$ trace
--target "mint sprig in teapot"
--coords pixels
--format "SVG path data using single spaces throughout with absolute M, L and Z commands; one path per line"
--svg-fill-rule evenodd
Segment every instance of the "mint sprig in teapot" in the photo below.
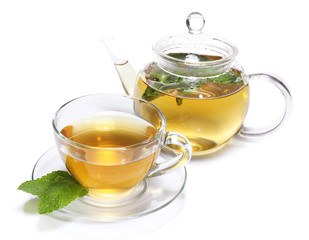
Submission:
M 119 74 L 120 79 L 127 94 L 150 101 L 162 111 L 166 118 L 168 131 L 173 131 L 182 133 L 189 139 L 193 150 L 193 155 L 202 155 L 214 152 L 221 148 L 236 134 L 246 137 L 260 137 L 276 130 L 287 120 L 292 108 L 292 100 L 290 92 L 284 81 L 276 76 L 264 73 L 246 74 L 236 59 L 238 52 L 237 47 L 228 41 L 218 38 L 203 34 L 202 30 L 205 22 L 203 16 L 196 11 L 188 15 L 186 22 L 188 33 L 170 36 L 161 39 L 152 46 L 156 57 L 151 61 L 136 75 L 128 60 L 119 59 L 110 51 L 111 58 Z M 281 91 L 285 100 L 285 108 L 279 121 L 273 122 L 267 126 L 247 127 L 244 122 L 249 105 L 250 95 L 250 82 L 263 80 L 272 83 Z

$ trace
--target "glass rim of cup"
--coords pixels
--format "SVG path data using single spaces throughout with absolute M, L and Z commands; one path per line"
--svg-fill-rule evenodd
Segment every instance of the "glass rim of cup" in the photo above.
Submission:
M 166 119 L 164 115 L 160 109 L 150 102 L 146 100 L 140 98 L 127 95 L 120 94 L 106 93 L 99 93 L 95 94 L 90 94 L 77 97 L 63 104 L 55 113 L 52 119 L 52 121 L 53 129 L 57 136 L 61 137 L 62 139 L 70 144 L 72 144 L 79 147 L 84 148 L 96 150 L 127 150 L 138 147 L 143 146 L 154 141 L 155 140 L 165 132 L 166 128 Z M 151 106 L 155 109 L 156 109 L 159 114 L 160 118 L 161 116 L 161 121 L 160 126 L 156 133 L 150 138 L 146 140 L 139 142 L 135 144 L 119 147 L 101 147 L 91 146 L 79 143 L 68 138 L 63 135 L 58 129 L 56 125 L 57 116 L 64 107 L 71 103 L 80 99 L 91 97 L 95 97 L 96 96 L 111 96 L 122 97 L 127 98 L 133 100 L 137 100 L 145 103 Z

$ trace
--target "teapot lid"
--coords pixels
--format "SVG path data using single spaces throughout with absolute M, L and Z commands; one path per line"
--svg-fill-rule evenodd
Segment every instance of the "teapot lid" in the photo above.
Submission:
M 187 16 L 186 20 L 186 24 L 188 29 L 188 33 L 171 36 L 166 37 L 161 39 L 153 45 L 153 49 L 160 57 L 166 61 L 176 61 L 180 64 L 184 64 L 189 67 L 192 66 L 208 67 L 221 65 L 223 64 L 225 65 L 233 61 L 236 56 L 238 52 L 237 47 L 230 43 L 225 40 L 207 35 L 202 32 L 203 28 L 205 24 L 205 20 L 202 14 L 198 12 L 192 12 Z M 215 58 L 211 60 L 195 57 L 197 55 L 217 56 L 220 58 Z M 186 53 L 186 58 L 182 59 L 174 57 L 174 53 Z

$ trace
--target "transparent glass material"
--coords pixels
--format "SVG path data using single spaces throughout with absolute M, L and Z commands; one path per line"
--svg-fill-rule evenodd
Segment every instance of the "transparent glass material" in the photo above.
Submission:
M 156 54 L 155 62 L 157 62 L 160 68 L 170 73 L 190 78 L 193 77 L 209 77 L 224 73 L 231 68 L 238 51 L 237 47 L 225 40 L 207 35 L 202 33 L 202 29 L 204 26 L 204 17 L 200 14 L 195 12 L 188 15 L 186 22 L 189 34 L 188 33 L 171 36 L 161 39 L 153 45 L 153 49 Z M 168 55 L 172 53 L 187 53 L 193 55 L 219 56 L 221 58 L 212 61 L 192 58 L 181 59 Z
M 221 148 L 230 139 L 237 134 L 243 137 L 258 137 L 269 133 L 281 126 L 289 116 L 292 104 L 291 97 L 288 87 L 281 78 L 268 74 L 246 74 L 240 65 L 235 59 L 238 53 L 237 47 L 228 41 L 201 33 L 204 25 L 204 19 L 202 15 L 196 12 L 189 15 L 186 22 L 189 33 L 171 36 L 162 39 L 153 45 L 153 49 L 156 55 L 154 60 L 141 71 L 135 84 L 134 95 L 145 99 L 156 105 L 166 117 L 168 130 L 182 133 L 190 140 L 193 150 L 193 155 L 202 155 L 214 152 Z M 247 127 L 244 122 L 249 107 L 250 97 L 250 82 L 258 79 L 267 81 L 275 85 L 285 98 L 285 109 L 278 121 L 269 123 L 267 126 Z M 180 58 L 177 56 L 186 56 Z
M 178 133 L 166 132 L 166 121 L 164 116 L 158 108 L 145 100 L 129 96 L 100 94 L 77 98 L 63 105 L 56 113 L 53 119 L 53 126 L 57 149 L 68 170 L 80 184 L 89 190 L 88 195 L 82 199 L 87 203 L 99 207 L 117 207 L 131 203 L 144 195 L 147 190 L 147 182 L 145 178 L 162 175 L 189 162 L 192 152 L 190 143 L 185 137 Z M 176 145 L 182 150 L 174 157 L 159 163 L 157 160 L 162 148 L 167 144 Z M 139 138 L 135 141 L 135 135 Z
M 205 34 L 203 30 L 205 23 L 204 17 L 199 12 L 191 12 L 186 19 L 187 33 L 172 35 L 162 38 L 153 45 L 154 58 L 135 76 L 129 61 L 116 57 L 109 51 L 122 83 L 127 94 L 147 100 L 157 106 L 165 115 L 168 131 L 178 132 L 186 136 L 192 145 L 193 155 L 202 155 L 214 152 L 221 148 L 230 139 L 237 134 L 243 137 L 259 137 L 272 132 L 280 127 L 287 119 L 292 109 L 292 100 L 290 92 L 283 79 L 272 74 L 259 73 L 253 74 L 247 74 L 236 60 L 238 49 L 235 45 L 221 38 Z M 270 83 L 276 86 L 284 98 L 285 106 L 279 120 L 270 123 L 265 126 L 248 127 L 244 122 L 249 108 L 250 96 L 250 82 L 259 80 Z M 270 87 L 266 83 L 265 89 Z M 105 46 L 109 49 L 111 44 Z
M 163 208 L 175 200 L 182 192 L 185 186 L 187 175 L 185 166 L 181 166 L 169 172 L 158 177 L 148 177 L 144 179 L 147 187 L 144 193 L 137 199 L 125 205 L 114 207 L 97 206 L 92 204 L 88 204 L 84 199 L 77 199 L 63 208 L 51 213 L 51 215 L 61 219 L 74 220 L 79 219 L 84 221 L 99 222 L 111 222 L 134 218 L 150 214 Z M 37 162 L 34 167 L 32 175 L 32 180 L 39 178 L 53 171 L 62 170 L 67 170 L 64 162 L 61 158 L 56 147 L 53 147 L 43 154 L 41 158 Z M 169 147 L 163 146 L 160 154 L 157 159 L 157 162 L 163 162 L 167 159 L 171 159 L 177 156 Z

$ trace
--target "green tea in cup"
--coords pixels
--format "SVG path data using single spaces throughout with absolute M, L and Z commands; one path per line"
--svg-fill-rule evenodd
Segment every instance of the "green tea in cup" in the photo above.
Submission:
M 53 120 L 54 133 L 58 150 L 65 163 L 67 169 L 80 184 L 87 189 L 89 193 L 84 199 L 87 203 L 97 206 L 111 207 L 125 205 L 135 200 L 143 194 L 147 188 L 145 178 L 158 176 L 186 164 L 191 158 L 191 146 L 188 140 L 180 134 L 166 131 L 166 123 L 165 118 L 161 111 L 152 104 L 142 99 L 127 96 L 98 94 L 77 98 L 63 105 L 57 112 Z M 183 150 L 176 157 L 167 160 L 163 163 L 156 162 L 162 147 L 170 144 L 176 145 Z

